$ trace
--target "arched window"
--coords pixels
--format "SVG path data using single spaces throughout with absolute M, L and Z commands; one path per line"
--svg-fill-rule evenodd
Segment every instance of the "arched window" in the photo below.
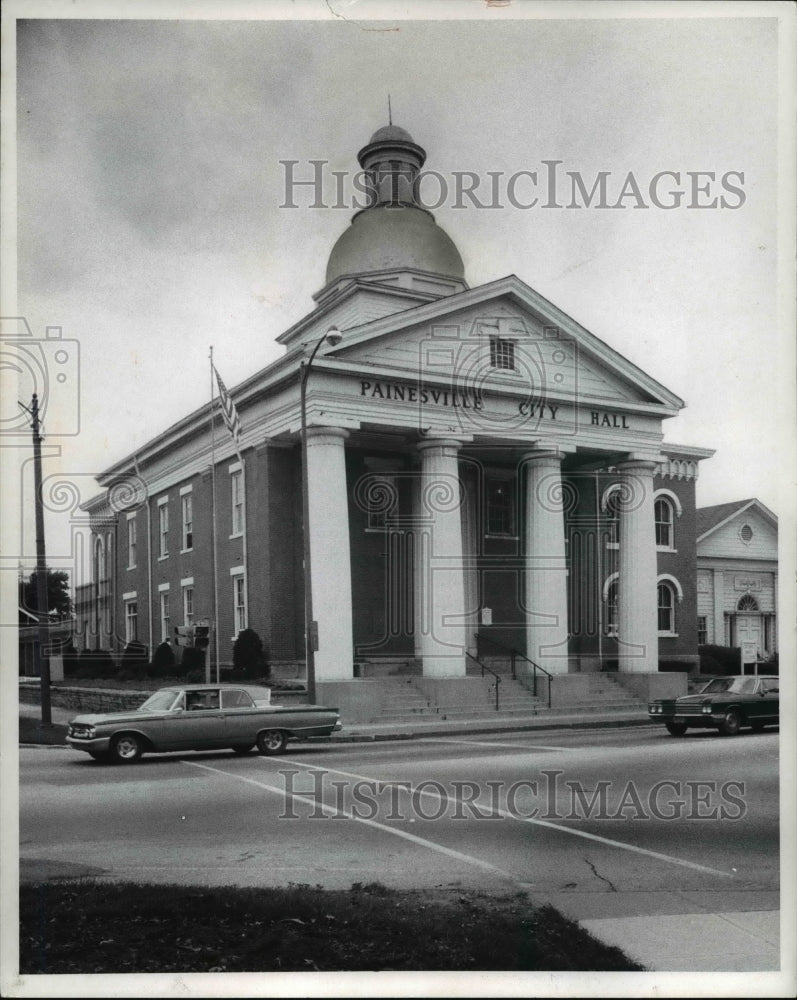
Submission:
M 737 604 L 737 612 L 759 612 L 759 605 L 755 598 L 751 594 L 746 594 L 740 598 Z
M 671 502 L 663 496 L 655 500 L 654 506 L 655 528 L 656 545 L 661 548 L 665 548 L 670 549 L 674 548 L 673 539 L 673 508 Z
M 660 634 L 671 634 L 675 633 L 675 594 L 672 586 L 668 583 L 659 583 L 657 588 L 658 602 L 658 630 Z

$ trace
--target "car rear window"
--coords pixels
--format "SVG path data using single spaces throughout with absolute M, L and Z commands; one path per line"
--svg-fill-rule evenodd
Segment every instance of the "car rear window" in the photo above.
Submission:
M 246 691 L 234 689 L 236 690 L 226 690 L 222 692 L 222 708 L 250 708 L 254 707 L 254 703 L 249 695 Z

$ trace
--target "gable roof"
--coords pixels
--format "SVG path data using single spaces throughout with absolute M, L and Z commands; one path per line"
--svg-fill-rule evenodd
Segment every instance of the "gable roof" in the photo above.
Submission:
M 756 498 L 750 498 L 743 500 L 730 502 L 696 509 L 696 529 L 697 541 L 701 541 L 705 537 L 748 509 L 755 508 L 773 527 L 777 528 L 778 517 Z

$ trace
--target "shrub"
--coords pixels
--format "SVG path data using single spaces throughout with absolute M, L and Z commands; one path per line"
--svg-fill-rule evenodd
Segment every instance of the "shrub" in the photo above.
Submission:
M 69 643 L 62 651 L 64 677 L 74 677 L 80 665 L 79 654 L 73 644 Z
M 704 674 L 711 674 L 719 676 L 741 674 L 741 652 L 740 648 L 707 644 L 698 647 L 700 659 L 699 673 Z
M 696 671 L 697 667 L 694 663 L 675 660 L 660 659 L 658 662 L 658 668 L 659 672 L 682 672 L 690 674 Z
M 132 640 L 124 649 L 120 666 L 120 670 L 133 675 L 139 675 L 143 674 L 147 666 L 147 648 L 142 644 Z
M 117 669 L 116 664 L 109 650 L 85 650 L 80 654 L 78 667 L 74 675 L 78 678 L 90 679 L 107 678 L 114 676 Z
M 241 670 L 246 678 L 264 678 L 270 676 L 270 670 L 266 653 L 262 641 L 257 633 L 251 629 L 244 629 L 238 635 L 233 646 L 233 669 Z
M 182 652 L 181 663 L 177 666 L 172 668 L 172 673 L 177 676 L 181 676 L 196 672 L 200 672 L 204 681 L 205 661 L 205 651 L 196 647 L 191 646 L 183 648 Z
M 175 656 L 172 647 L 168 641 L 164 641 L 155 648 L 151 664 L 153 670 L 161 670 L 166 667 L 171 671 L 175 664 Z

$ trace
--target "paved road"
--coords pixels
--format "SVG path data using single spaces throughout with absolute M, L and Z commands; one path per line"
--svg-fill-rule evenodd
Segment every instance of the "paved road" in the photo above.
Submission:
M 133 767 L 104 767 L 73 751 L 56 748 L 20 749 L 20 853 L 23 876 L 90 873 L 109 877 L 200 884 L 283 885 L 291 882 L 339 888 L 375 880 L 396 887 L 475 887 L 492 891 L 527 890 L 535 902 L 548 901 L 585 923 L 599 922 L 603 938 L 614 929 L 622 940 L 629 917 L 644 931 L 644 919 L 672 915 L 672 934 L 705 935 L 705 913 L 732 915 L 737 922 L 747 913 L 760 929 L 760 915 L 778 909 L 778 736 L 774 732 L 728 739 L 706 732 L 675 741 L 658 729 L 567 731 L 428 738 L 405 742 L 293 748 L 283 758 L 235 757 L 227 752 L 146 757 Z M 772 917 L 761 932 L 761 951 L 743 969 L 772 969 L 778 967 Z M 723 969 L 715 953 L 707 967 Z

